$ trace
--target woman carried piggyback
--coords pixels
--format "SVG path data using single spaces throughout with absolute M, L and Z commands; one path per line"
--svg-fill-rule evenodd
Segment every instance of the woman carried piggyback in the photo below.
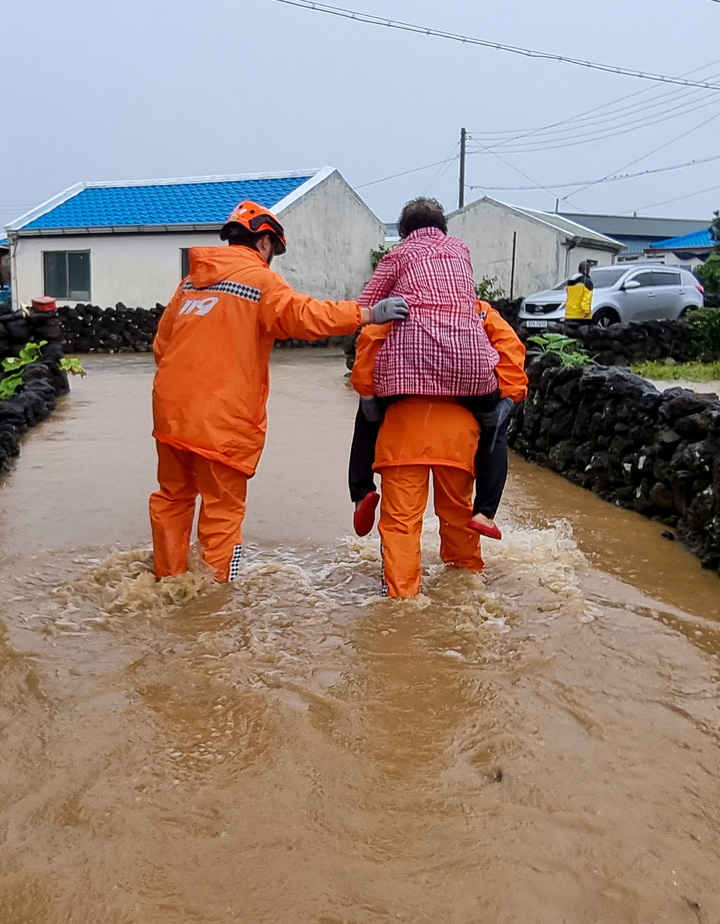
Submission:
M 359 299 L 360 305 L 371 305 L 384 298 L 404 299 L 410 309 L 406 320 L 391 325 L 377 354 L 373 374 L 374 395 L 361 395 L 361 412 L 357 418 L 350 463 L 350 491 L 357 508 L 354 519 L 357 533 L 364 535 L 372 526 L 377 501 L 371 469 L 378 426 L 388 402 L 412 395 L 456 397 L 479 419 L 487 435 L 501 399 L 495 368 L 500 356 L 490 343 L 478 310 L 469 250 L 461 240 L 447 235 L 447 225 L 442 206 L 434 199 L 418 198 L 405 205 L 397 226 L 402 242 L 383 258 Z M 480 514 L 471 525 L 483 534 L 501 537 L 492 519 L 495 509 Z M 480 494 L 483 477 L 489 473 L 478 472 L 478 490 Z
M 409 231 L 414 221 L 433 220 L 445 225 L 441 208 L 433 209 L 429 200 L 419 200 L 401 224 L 403 241 L 382 260 L 359 300 L 361 304 L 372 303 L 389 296 L 402 296 L 411 310 L 402 324 L 393 324 L 376 359 L 374 377 L 376 395 L 385 398 L 398 395 L 482 396 L 492 394 L 498 387 L 495 371 L 498 355 L 491 345 L 477 312 L 472 265 L 468 248 L 461 240 L 449 236 L 437 225 L 424 225 Z

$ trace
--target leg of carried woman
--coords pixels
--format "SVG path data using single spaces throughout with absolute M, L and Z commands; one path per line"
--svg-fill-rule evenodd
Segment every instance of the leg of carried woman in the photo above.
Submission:
M 375 458 L 375 449 L 385 410 L 389 405 L 405 397 L 403 394 L 384 398 L 361 398 L 355 420 L 349 462 L 348 480 L 350 495 L 355 507 L 353 518 L 354 529 L 358 536 L 365 536 L 371 531 L 375 520 L 375 512 L 380 498 L 375 485 L 373 469 Z
M 375 512 L 379 499 L 375 484 L 373 468 L 375 456 L 375 449 L 381 421 L 369 421 L 363 412 L 362 403 L 359 404 L 355 420 L 349 461 L 348 482 L 351 499 L 356 507 L 353 517 L 354 529 L 359 536 L 368 535 L 374 523 Z
M 502 535 L 494 520 L 503 492 L 507 478 L 508 464 L 507 430 L 509 421 L 505 420 L 500 426 L 493 430 L 486 428 L 481 429 L 475 461 L 475 498 L 473 503 L 471 528 L 491 538 L 500 539 Z
M 503 421 L 499 427 L 488 426 L 488 422 L 496 412 L 501 400 L 499 389 L 487 395 L 458 398 L 459 402 L 471 411 L 481 427 L 475 459 L 475 500 L 473 504 L 473 516 L 469 527 L 490 538 L 500 539 L 502 535 L 494 520 L 500 502 L 507 477 L 507 420 Z

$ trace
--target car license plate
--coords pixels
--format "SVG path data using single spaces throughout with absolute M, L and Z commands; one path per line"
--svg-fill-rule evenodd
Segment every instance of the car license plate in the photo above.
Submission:
M 548 325 L 548 321 L 543 319 L 544 320 L 536 319 L 538 320 L 530 319 L 526 319 L 524 323 L 527 328 L 546 328 Z

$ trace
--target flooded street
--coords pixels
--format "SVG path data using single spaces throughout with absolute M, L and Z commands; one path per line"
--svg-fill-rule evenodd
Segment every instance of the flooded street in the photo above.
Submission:
M 665 527 L 604 503 L 554 474 L 514 458 L 499 522 L 505 539 L 482 546 L 487 565 L 483 577 L 441 568 L 433 518 L 426 519 L 423 595 L 408 602 L 381 599 L 379 537 L 355 538 L 345 480 L 355 401 L 343 378 L 343 357 L 332 350 L 275 351 L 267 449 L 248 491 L 245 570 L 233 586 L 209 586 L 199 573 L 154 582 L 146 499 L 155 486 L 150 417 L 151 356 L 84 358 L 87 373 L 50 419 L 25 436 L 17 469 L 0 483 L 0 916 L 2 924 L 381 924 L 580 924 L 717 924 L 720 918 L 720 581 L 677 544 L 660 537 Z

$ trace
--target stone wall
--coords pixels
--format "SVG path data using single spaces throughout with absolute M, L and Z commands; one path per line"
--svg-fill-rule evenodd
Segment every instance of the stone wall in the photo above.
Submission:
M 164 306 L 158 304 L 152 309 L 128 307 L 120 302 L 113 308 L 101 308 L 97 306 L 80 304 L 74 307 L 60 306 L 58 313 L 63 332 L 62 343 L 67 353 L 112 352 L 149 352 L 152 348 L 152 341 Z M 590 326 L 577 334 L 578 339 L 598 363 L 609 365 L 629 365 L 647 360 L 670 358 L 680 362 L 698 359 L 716 359 L 718 356 L 700 357 L 689 322 L 680 320 L 660 322 L 654 321 L 629 325 L 615 325 L 606 329 Z M 278 348 L 311 345 L 317 347 L 340 346 L 351 353 L 350 338 L 343 336 L 308 342 L 296 338 L 277 342 Z M 503 299 L 493 303 L 501 315 L 516 329 L 520 301 Z M 524 341 L 536 331 L 519 330 L 520 336 Z
M 48 417 L 55 408 L 57 396 L 69 392 L 67 375 L 59 366 L 64 353 L 59 341 L 61 331 L 58 319 L 51 315 L 35 314 L 25 317 L 8 310 L 0 315 L 0 359 L 18 355 L 21 348 L 28 342 L 49 341 L 42 349 L 42 359 L 22 367 L 23 388 L 19 393 L 0 402 L 0 475 L 10 471 L 13 458 L 19 454 L 19 439 L 26 431 Z
M 651 384 L 620 367 L 589 366 L 581 369 L 561 366 L 556 356 L 544 355 L 529 365 L 530 392 L 525 404 L 518 408 L 510 426 L 509 441 L 512 448 L 532 462 L 548 467 L 613 504 L 654 518 L 675 529 L 679 538 L 708 568 L 720 568 L 720 402 L 715 395 L 704 395 L 676 387 L 660 393 Z
M 67 353 L 126 353 L 150 351 L 159 319 L 165 309 L 161 304 L 149 309 L 127 307 L 120 302 L 115 307 L 103 308 L 88 304 L 79 304 L 74 307 L 62 306 L 58 308 L 58 316 L 62 331 L 62 342 Z
M 66 353 L 119 353 L 148 352 L 152 350 L 152 344 L 159 320 L 165 308 L 160 303 L 151 309 L 128 307 L 118 302 L 114 308 L 102 308 L 88 304 L 79 304 L 74 307 L 60 306 L 57 314 L 62 332 L 62 343 Z M 317 347 L 344 346 L 352 337 L 338 336 L 307 342 L 294 338 L 276 343 L 277 347 L 295 347 L 308 345 Z
M 690 322 L 684 319 L 648 322 L 612 325 L 605 329 L 593 325 L 579 326 L 573 335 L 598 364 L 627 366 L 649 360 L 673 359 L 677 362 L 687 362 L 699 359 L 714 360 L 717 356 L 703 356 L 699 347 Z M 530 350 L 533 344 L 528 342 L 528 337 L 538 334 L 542 335 L 543 331 L 529 331 L 523 328 L 518 334 Z M 562 331 L 562 326 L 557 324 L 557 330 Z

